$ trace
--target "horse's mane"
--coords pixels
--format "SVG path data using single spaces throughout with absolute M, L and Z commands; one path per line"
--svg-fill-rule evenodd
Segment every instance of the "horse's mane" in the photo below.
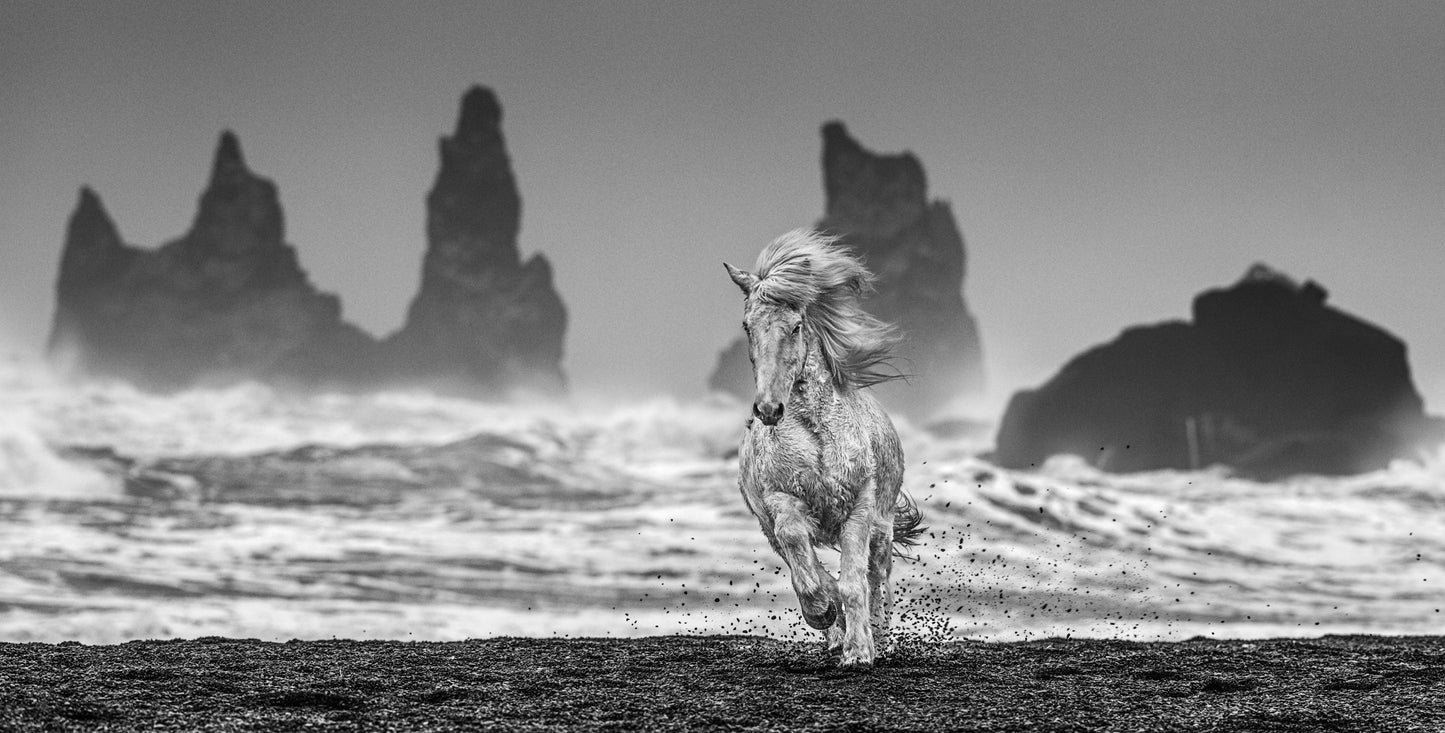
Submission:
M 898 340 L 892 327 L 863 310 L 860 299 L 873 291 L 875 278 L 855 255 L 837 243 L 839 238 L 801 227 L 784 234 L 762 249 L 755 270 L 758 281 L 754 289 L 757 296 L 798 308 L 811 329 L 818 334 L 825 363 L 836 386 L 841 389 L 861 388 L 903 377 L 901 373 L 891 367 L 892 349 Z

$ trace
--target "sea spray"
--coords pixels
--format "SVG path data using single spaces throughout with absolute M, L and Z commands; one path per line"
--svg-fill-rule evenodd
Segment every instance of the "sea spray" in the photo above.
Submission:
M 119 384 L 67 385 L 12 362 L 0 381 L 0 639 L 106 641 L 171 636 L 445 639 L 498 635 L 644 635 L 668 633 L 747 633 L 813 640 L 802 626 L 782 563 L 767 547 L 737 494 L 735 447 L 747 407 L 731 400 L 651 399 L 624 405 L 495 405 L 417 393 L 293 396 L 254 385 L 153 396 Z M 1360 476 L 1261 483 L 1235 479 L 1218 470 L 1111 475 L 1065 457 L 1032 472 L 1002 470 L 980 457 L 987 444 L 944 426 L 925 428 L 898 420 L 908 457 L 905 487 L 920 503 L 929 532 L 916 562 L 898 562 L 897 634 L 906 639 L 1011 639 L 1079 635 L 1137 639 L 1309 635 L 1331 632 L 1435 633 L 1441 626 L 1438 567 L 1445 561 L 1445 452 Z
M 104 475 L 101 471 L 82 463 L 68 461 L 60 456 L 35 428 L 33 418 L 26 408 L 0 411 L 0 498 L 64 499 L 79 500 L 112 500 L 120 497 L 120 482 Z

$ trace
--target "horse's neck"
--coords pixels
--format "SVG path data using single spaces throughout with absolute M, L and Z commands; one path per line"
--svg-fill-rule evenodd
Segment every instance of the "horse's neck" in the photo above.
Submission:
M 800 416 L 816 427 L 826 424 L 828 412 L 836 407 L 840 394 L 833 382 L 831 374 L 824 359 L 820 343 L 816 335 L 810 334 L 808 340 L 808 347 L 803 366 L 804 381 L 800 396 Z

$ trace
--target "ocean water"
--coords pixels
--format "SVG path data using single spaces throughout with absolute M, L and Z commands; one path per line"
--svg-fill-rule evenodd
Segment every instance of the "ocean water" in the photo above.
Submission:
M 756 633 L 807 639 L 782 563 L 772 553 L 737 493 L 735 449 L 746 407 L 722 398 L 689 403 L 663 398 L 628 406 L 492 405 L 415 393 L 297 398 L 253 386 L 154 397 L 122 385 L 66 385 L 21 359 L 0 360 L 0 640 L 109 642 L 178 637 L 457 639 L 502 635 L 629 636 L 680 633 Z M 1362 476 L 1261 483 L 1231 478 L 1221 471 L 1107 475 L 1071 458 L 1056 459 L 1035 473 L 1003 470 L 987 462 L 988 430 L 928 429 L 899 421 L 908 457 L 905 487 L 918 500 L 930 531 L 915 559 L 896 563 L 898 632 L 920 640 L 1023 639 L 1065 635 L 1132 639 L 1243 638 L 1351 633 L 1445 633 L 1445 450 Z

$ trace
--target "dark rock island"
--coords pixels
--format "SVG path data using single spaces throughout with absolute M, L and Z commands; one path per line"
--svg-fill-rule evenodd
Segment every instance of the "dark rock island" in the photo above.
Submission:
M 1041 388 L 1015 393 L 999 426 L 995 459 L 1004 467 L 1034 467 L 1053 454 L 1076 454 L 1103 469 L 1121 472 L 1227 465 L 1238 474 L 1266 479 L 1302 473 L 1341 475 L 1382 468 L 1394 457 L 1411 456 L 1429 441 L 1445 436 L 1440 420 L 1425 416 L 1422 399 L 1412 383 L 1404 343 L 1388 332 L 1326 304 L 1326 291 L 1315 282 L 1297 283 L 1263 265 L 1256 265 L 1234 286 L 1204 292 L 1193 300 L 1193 322 L 1169 322 L 1127 329 L 1113 341 L 1079 354 Z
M 52 361 L 78 375 L 120 378 L 148 389 L 164 391 L 256 380 L 285 387 L 355 389 L 406 385 L 491 397 L 516 389 L 557 392 L 565 386 L 560 364 L 566 317 L 546 260 L 539 254 L 522 263 L 516 246 L 521 204 L 500 130 L 501 108 L 492 92 L 476 86 L 466 93 L 455 134 L 441 140 L 441 169 L 428 199 L 428 242 L 421 285 L 402 330 L 380 341 L 342 319 L 340 299 L 316 289 L 300 266 L 295 248 L 285 241 L 283 216 L 275 184 L 248 169 L 235 134 L 222 134 L 193 225 L 185 235 L 152 251 L 126 245 L 95 192 L 85 187 L 69 223 L 57 287 L 58 301 L 48 349 Z
M 928 201 L 926 177 L 922 165 L 913 154 L 879 155 L 868 151 L 849 135 L 842 122 L 824 124 L 822 160 L 827 213 L 817 224 L 819 229 L 842 237 L 842 243 L 860 255 L 878 279 L 876 292 L 865 303 L 873 315 L 897 326 L 903 337 L 895 366 L 910 379 L 874 387 L 886 405 L 913 417 L 928 418 L 953 399 L 980 391 L 983 381 L 981 348 L 976 323 L 965 304 L 961 289 L 966 270 L 964 242 L 946 201 Z M 723 352 L 709 383 L 712 388 L 750 398 L 754 389 L 745 343 L 740 337 Z

